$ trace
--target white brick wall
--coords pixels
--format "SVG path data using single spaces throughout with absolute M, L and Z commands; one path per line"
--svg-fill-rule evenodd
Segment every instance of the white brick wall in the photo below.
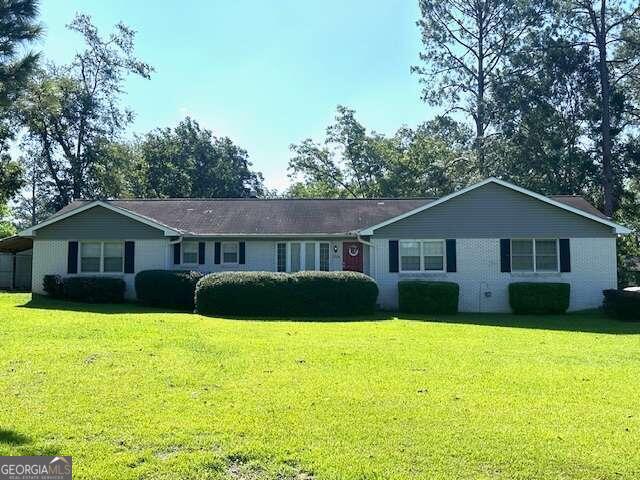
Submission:
M 173 247 L 167 237 L 161 239 L 135 240 L 135 272 L 152 269 L 191 269 L 207 273 L 211 272 L 244 270 L 249 271 L 276 271 L 276 241 L 256 240 L 246 240 L 246 263 L 242 265 L 214 265 L 214 240 L 206 240 L 205 265 L 173 265 Z M 43 277 L 48 274 L 56 274 L 67 276 L 67 266 L 68 244 L 66 240 L 42 240 L 34 239 L 32 289 L 34 293 L 45 294 L 42 285 Z M 342 270 L 342 242 L 332 240 L 330 254 L 330 270 Z M 127 285 L 126 297 L 131 299 L 135 298 L 135 274 L 101 274 L 105 275 L 113 275 L 123 278 Z M 334 253 L 334 244 L 339 251 Z
M 67 270 L 68 242 L 64 240 L 42 240 L 34 239 L 33 252 L 32 291 L 39 294 L 45 294 L 42 287 L 43 277 L 48 274 L 57 274 L 68 277 Z M 154 239 L 152 240 L 135 240 L 135 272 L 152 269 L 167 269 L 168 261 L 167 255 L 169 239 Z M 112 275 L 123 278 L 127 285 L 126 298 L 135 298 L 134 280 L 136 274 L 103 274 Z M 84 274 L 88 276 L 97 274 Z
M 205 255 L 205 265 L 186 264 L 176 265 L 173 264 L 173 246 L 168 247 L 169 268 L 176 269 L 190 269 L 206 273 L 226 271 L 276 271 L 276 245 L 280 241 L 272 240 L 245 240 L 245 264 L 242 265 L 238 264 L 227 265 L 214 263 L 215 242 L 224 240 L 206 240 Z M 330 271 L 342 270 L 342 241 L 330 240 Z M 320 239 L 309 239 L 305 241 L 327 241 Z M 334 246 L 336 246 L 338 251 L 334 254 Z M 306 240 L 299 240 L 303 242 Z
M 570 310 L 578 310 L 599 307 L 602 302 L 602 290 L 616 287 L 617 282 L 615 238 L 575 238 L 570 240 L 571 260 L 571 273 L 500 273 L 499 239 L 457 239 L 457 273 L 428 273 L 416 274 L 388 273 L 388 239 L 374 239 L 373 243 L 375 247 L 372 252 L 372 275 L 378 283 L 380 289 L 379 302 L 382 308 L 397 309 L 397 282 L 402 279 L 419 279 L 457 282 L 460 286 L 460 310 L 466 312 L 510 312 L 508 300 L 508 283 L 520 281 L 567 282 L 571 284 L 571 297 Z

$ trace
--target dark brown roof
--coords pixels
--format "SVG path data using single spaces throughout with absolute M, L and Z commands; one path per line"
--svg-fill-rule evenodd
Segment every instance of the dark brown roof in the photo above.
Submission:
M 378 199 L 372 200 L 350 199 L 168 199 L 146 200 L 109 200 L 108 203 L 128 210 L 180 231 L 199 235 L 218 234 L 342 234 L 368 227 L 412 210 L 433 201 L 433 199 Z M 61 214 L 85 204 L 88 201 L 75 201 L 56 214 Z
M 572 195 L 553 195 L 548 197 L 559 202 L 599 217 L 605 219 L 610 219 L 601 212 L 584 198 L 580 196 Z
M 342 234 L 370 227 L 434 201 L 427 198 L 408 199 L 153 199 L 107 200 L 110 204 L 130 211 L 182 232 L 201 235 L 232 234 Z M 580 196 L 551 196 L 554 200 L 603 218 L 607 218 Z M 60 215 L 86 204 L 88 199 L 73 202 L 54 215 Z

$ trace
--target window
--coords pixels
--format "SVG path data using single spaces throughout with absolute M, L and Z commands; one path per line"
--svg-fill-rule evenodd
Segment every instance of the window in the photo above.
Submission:
M 535 242 L 536 262 L 536 271 L 558 271 L 558 257 L 557 240 L 536 240 Z
M 198 243 L 193 241 L 182 241 L 182 263 L 187 264 L 198 264 Z
M 330 271 L 330 258 L 331 246 L 329 242 L 307 241 L 309 242 L 282 242 L 276 243 L 276 271 L 281 272 L 316 271 L 314 270 L 326 271 Z
M 115 272 L 123 272 L 123 242 L 104 242 L 104 261 L 103 268 L 104 272 L 114 273 Z
M 420 259 L 421 255 L 420 250 L 420 242 L 414 241 L 403 241 L 400 245 L 401 271 L 417 271 L 421 270 L 420 265 Z
M 300 271 L 301 267 L 300 257 L 301 249 L 301 244 L 296 242 L 290 244 L 290 271 L 295 272 Z
M 445 250 L 444 241 L 440 240 L 407 240 L 400 242 L 399 246 L 400 254 L 400 270 L 406 272 L 429 271 L 444 271 L 444 258 Z
M 329 271 L 330 267 L 330 244 L 324 242 L 319 244 L 319 271 Z
M 93 273 L 101 271 L 101 249 L 102 247 L 100 242 L 81 242 L 81 272 Z
M 444 244 L 440 241 L 428 241 L 426 242 L 422 242 L 422 250 L 424 270 L 433 271 L 440 271 L 444 270 Z
M 512 271 L 534 271 L 533 248 L 533 240 L 512 240 L 511 250 L 512 254 Z
M 511 241 L 511 260 L 513 272 L 555 272 L 559 271 L 558 256 L 558 241 L 555 239 L 515 239 Z
M 286 261 L 287 243 L 278 243 L 277 246 L 277 253 L 276 251 L 277 259 L 276 258 L 277 265 L 277 272 L 286 272 Z
M 316 246 L 315 242 L 305 242 L 305 270 L 310 271 L 316 270 Z
M 222 242 L 222 264 L 233 264 L 238 263 L 238 242 Z
M 109 242 L 81 242 L 80 247 L 80 273 L 122 273 L 124 261 L 124 242 L 114 241 Z

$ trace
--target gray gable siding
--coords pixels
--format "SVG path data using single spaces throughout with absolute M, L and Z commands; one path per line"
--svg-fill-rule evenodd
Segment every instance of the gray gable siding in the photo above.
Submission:
M 498 238 L 531 237 L 570 238 L 585 237 L 611 237 L 616 236 L 612 228 L 581 216 L 564 210 L 503 186 L 493 183 L 489 183 L 445 202 L 374 231 L 375 238 Z
M 159 229 L 147 225 L 101 206 L 96 206 L 67 218 L 41 228 L 36 231 L 36 238 L 41 239 L 93 239 L 97 240 L 124 239 L 150 239 L 163 237 L 163 232 Z

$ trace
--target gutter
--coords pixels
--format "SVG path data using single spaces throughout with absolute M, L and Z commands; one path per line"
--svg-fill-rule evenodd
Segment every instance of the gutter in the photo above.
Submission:
M 359 242 L 372 248 L 375 248 L 375 245 L 372 243 L 363 239 L 360 234 L 359 232 L 354 232 L 356 237 Z

